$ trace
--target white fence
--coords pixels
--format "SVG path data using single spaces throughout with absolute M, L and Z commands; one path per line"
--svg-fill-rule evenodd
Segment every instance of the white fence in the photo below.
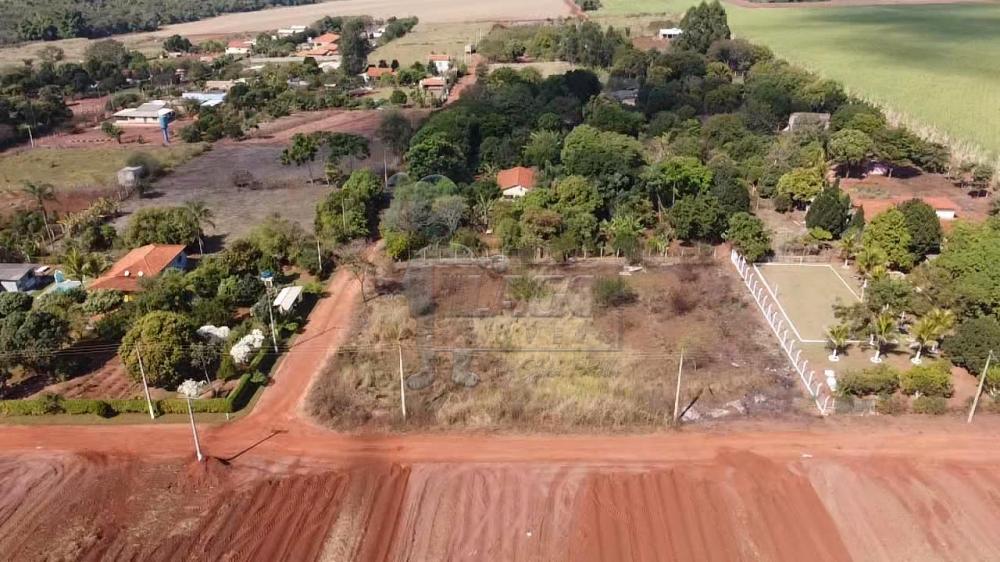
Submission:
M 731 253 L 730 259 L 779 342 L 782 349 L 805 386 L 821 415 L 827 415 L 833 412 L 836 405 L 836 400 L 820 377 L 816 376 L 815 371 L 809 368 L 808 360 L 801 358 L 802 349 L 801 344 L 785 323 L 780 311 L 750 263 L 734 249 Z M 800 347 L 796 348 L 797 343 Z

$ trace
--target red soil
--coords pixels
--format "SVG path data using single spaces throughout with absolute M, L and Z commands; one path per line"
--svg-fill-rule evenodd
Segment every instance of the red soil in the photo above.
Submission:
M 333 279 L 302 334 L 276 370 L 275 380 L 250 415 L 234 423 L 200 427 L 203 449 L 218 460 L 192 465 L 191 438 L 187 425 L 5 427 L 0 438 L 0 551 L 18 560 L 673 560 L 975 560 L 1000 559 L 1000 539 L 993 530 L 1000 521 L 1000 478 L 994 469 L 1000 457 L 994 445 L 1000 420 L 986 416 L 970 427 L 955 418 L 886 420 L 881 418 L 824 420 L 806 426 L 756 423 L 646 435 L 569 436 L 462 434 L 355 435 L 329 432 L 302 418 L 299 407 L 311 381 L 343 341 L 359 303 L 358 290 L 349 273 L 340 272 Z
M 981 3 L 986 0 L 826 0 L 812 1 L 808 0 L 795 2 L 757 2 L 750 0 L 726 0 L 727 3 L 748 8 L 761 8 L 765 9 L 790 8 L 829 7 L 883 5 L 918 5 L 941 4 L 970 4 Z

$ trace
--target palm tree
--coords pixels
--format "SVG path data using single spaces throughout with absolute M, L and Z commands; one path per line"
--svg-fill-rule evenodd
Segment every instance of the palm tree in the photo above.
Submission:
M 839 354 L 846 346 L 849 335 L 849 327 L 845 324 L 841 323 L 830 327 L 827 331 L 827 343 L 832 352 L 828 359 L 833 362 L 838 362 L 840 359 Z
M 47 183 L 37 183 L 30 181 L 25 181 L 21 191 L 32 198 L 35 202 L 42 216 L 45 228 L 50 238 L 54 240 L 54 235 L 48 223 L 48 216 L 45 207 L 45 202 L 55 200 L 55 194 L 53 186 Z
M 185 202 L 184 206 L 190 217 L 195 222 L 198 232 L 199 254 L 204 254 L 203 242 L 204 226 L 215 227 L 213 220 L 214 216 L 214 212 L 205 205 L 204 201 L 198 200 Z
M 888 257 L 885 251 L 877 247 L 863 247 L 856 253 L 855 260 L 860 272 L 864 275 L 869 275 L 873 272 L 886 267 L 888 263 Z
M 956 321 L 955 313 L 950 310 L 939 308 L 933 308 L 925 315 L 937 329 L 937 335 L 932 342 L 931 351 L 936 352 L 941 339 L 950 332 L 954 328 Z
M 844 267 L 847 268 L 849 260 L 855 257 L 860 247 L 856 236 L 850 235 L 842 238 L 838 244 L 840 255 L 844 260 Z
M 84 282 L 87 277 L 96 277 L 104 268 L 104 263 L 103 259 L 100 255 L 83 253 L 77 247 L 71 247 L 66 253 L 63 259 L 63 265 L 66 271 L 67 278 L 74 279 Z
M 911 327 L 910 331 L 913 338 L 917 345 L 916 355 L 911 359 L 911 363 L 918 365 L 922 363 L 921 355 L 923 350 L 929 343 L 938 339 L 939 335 L 939 327 L 934 323 L 934 319 L 927 314 L 917 320 Z
M 887 311 L 883 311 L 874 317 L 871 325 L 876 353 L 870 360 L 874 363 L 882 363 L 882 351 L 896 336 L 898 332 L 895 315 Z

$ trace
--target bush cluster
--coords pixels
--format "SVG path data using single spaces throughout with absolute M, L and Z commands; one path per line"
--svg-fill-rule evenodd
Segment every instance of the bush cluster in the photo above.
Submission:
M 65 399 L 58 395 L 46 395 L 37 399 L 0 401 L 0 416 L 34 416 L 50 414 L 91 414 L 107 418 L 126 413 L 144 413 L 148 411 L 148 405 L 144 399 L 113 399 L 109 400 L 87 399 Z M 261 379 L 249 373 L 243 375 L 235 388 L 224 398 L 192 400 L 192 408 L 197 413 L 231 413 L 241 410 L 249 401 Z M 158 414 L 187 413 L 186 399 L 163 399 L 153 401 L 153 409 Z
M 900 389 L 904 394 L 911 395 L 918 394 L 922 396 L 945 397 L 950 397 L 953 391 L 950 371 L 945 363 L 936 362 L 925 365 L 917 366 L 900 374 Z
M 913 413 L 935 415 L 941 415 L 947 413 L 947 400 L 940 396 L 920 396 L 913 401 L 912 408 Z
M 880 395 L 889 395 L 895 392 L 899 387 L 899 372 L 885 364 L 863 370 L 846 372 L 838 380 L 838 387 L 842 393 L 855 396 Z

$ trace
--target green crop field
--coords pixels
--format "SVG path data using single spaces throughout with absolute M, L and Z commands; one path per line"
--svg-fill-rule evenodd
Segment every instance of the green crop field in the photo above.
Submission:
M 748 9 L 726 4 L 733 33 L 769 46 L 780 56 L 844 84 L 850 92 L 880 105 L 895 117 L 927 135 L 948 140 L 959 154 L 977 154 L 995 159 L 1000 155 L 1000 77 L 996 63 L 1000 55 L 1000 4 L 976 4 L 813 7 L 805 6 L 771 9 Z M 693 0 L 604 0 L 605 9 L 595 15 L 617 19 L 626 14 L 681 13 Z

